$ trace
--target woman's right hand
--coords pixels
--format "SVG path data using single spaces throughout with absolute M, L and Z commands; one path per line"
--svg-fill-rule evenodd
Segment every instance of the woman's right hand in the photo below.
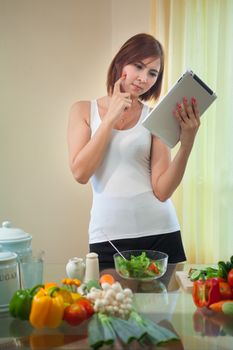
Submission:
M 115 82 L 112 96 L 110 98 L 110 103 L 106 114 L 104 117 L 104 119 L 109 121 L 113 123 L 113 126 L 121 119 L 126 109 L 130 108 L 132 103 L 132 100 L 130 96 L 130 93 L 124 92 L 121 91 L 121 85 L 124 80 L 125 80 L 126 76 L 126 75 L 127 74 L 123 75 Z

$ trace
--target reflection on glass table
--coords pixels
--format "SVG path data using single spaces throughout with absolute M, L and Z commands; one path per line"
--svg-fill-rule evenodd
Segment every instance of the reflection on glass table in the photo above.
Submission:
M 165 327 L 174 331 L 180 337 L 180 341 L 174 341 L 163 346 L 161 349 L 199 349 L 203 350 L 208 349 L 232 349 L 233 339 L 232 333 L 233 325 L 228 319 L 211 314 L 203 313 L 204 310 L 197 309 L 193 302 L 191 294 L 183 291 L 179 286 L 176 279 L 176 271 L 183 269 L 188 271 L 191 266 L 185 265 L 186 266 L 172 264 L 168 266 L 166 274 L 161 278 L 150 282 L 128 281 L 120 278 L 114 270 L 106 270 L 101 273 L 112 273 L 117 280 L 125 287 L 131 288 L 135 294 L 135 304 L 139 312 L 145 315 L 155 322 Z M 57 349 L 89 349 L 87 341 L 87 333 L 88 321 L 83 322 L 80 326 L 73 327 L 64 322 L 56 329 L 49 329 L 45 328 L 41 330 L 34 329 L 27 321 L 21 321 L 13 318 L 6 312 L 0 314 L 0 349 L 31 349 L 35 350 L 52 348 Z M 65 264 L 45 264 L 44 269 L 44 281 L 53 281 L 58 283 L 66 276 L 65 271 Z M 136 342 L 126 349 L 143 349 Z M 125 349 L 118 342 L 110 349 Z M 143 350 L 147 349 L 144 345 Z

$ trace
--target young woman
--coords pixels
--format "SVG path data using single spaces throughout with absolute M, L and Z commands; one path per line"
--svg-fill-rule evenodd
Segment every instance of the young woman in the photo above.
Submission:
M 142 33 L 131 37 L 120 49 L 109 66 L 107 80 L 107 95 L 91 101 L 78 101 L 71 108 L 68 131 L 69 163 L 74 177 L 80 184 L 86 184 L 90 179 L 93 191 L 93 201 L 89 229 L 89 237 L 90 251 L 98 253 L 101 269 L 113 266 L 113 255 L 115 251 L 108 241 L 111 240 L 120 251 L 132 249 L 148 249 L 164 251 L 168 254 L 170 263 L 185 261 L 186 259 L 181 238 L 180 228 L 174 208 L 170 198 L 180 183 L 184 174 L 186 166 L 200 123 L 199 115 L 195 98 L 190 101 L 184 96 L 183 101 L 178 101 L 173 113 L 181 127 L 180 146 L 172 161 L 169 148 L 158 138 L 152 135 L 140 124 L 150 109 L 144 102 L 151 100 L 156 100 L 160 94 L 164 68 L 164 54 L 161 44 L 151 35 Z

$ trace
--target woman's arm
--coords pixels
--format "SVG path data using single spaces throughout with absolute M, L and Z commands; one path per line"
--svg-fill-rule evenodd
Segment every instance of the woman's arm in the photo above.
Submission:
M 130 97 L 128 93 L 122 93 L 120 90 L 120 86 L 121 82 L 124 77 L 122 77 L 115 83 L 113 95 L 112 95 L 108 109 L 100 125 L 93 136 L 91 138 L 90 117 L 90 102 L 85 101 L 81 101 L 74 104 L 71 109 L 68 128 L 68 147 L 70 168 L 74 177 L 79 183 L 86 184 L 91 176 L 93 175 L 103 159 L 112 134 L 112 130 L 126 108 L 130 107 L 131 103 Z
M 86 184 L 95 171 L 98 167 L 102 160 L 109 142 L 111 136 L 112 128 L 111 123 L 106 122 L 102 122 L 93 137 L 91 139 L 91 131 L 89 123 L 90 115 L 90 102 L 85 101 L 81 101 L 74 104 L 71 109 L 68 127 L 68 141 L 69 165 L 74 177 L 79 183 Z
M 151 171 L 152 187 L 156 196 L 159 200 L 164 201 L 170 197 L 179 185 L 183 177 L 190 154 L 192 149 L 196 134 L 200 125 L 200 119 L 196 101 L 193 99 L 191 104 L 184 98 L 183 105 L 178 104 L 177 108 L 174 112 L 174 116 L 180 124 L 181 128 L 180 147 L 176 155 L 172 161 L 171 160 L 170 150 L 162 141 L 155 137 L 154 136 L 152 142 L 151 163 Z

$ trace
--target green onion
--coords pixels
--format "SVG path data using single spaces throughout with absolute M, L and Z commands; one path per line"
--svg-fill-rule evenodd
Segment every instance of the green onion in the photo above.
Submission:
M 94 314 L 88 325 L 88 341 L 90 346 L 95 350 L 105 345 L 111 345 L 114 343 L 116 336 L 121 340 L 123 344 L 128 344 L 135 340 L 136 340 L 142 344 L 148 343 L 151 345 L 157 345 L 171 340 L 175 340 L 179 339 L 176 334 L 165 328 L 160 326 L 133 310 L 130 314 L 129 320 L 124 320 L 120 318 L 106 315 L 102 313 Z
M 179 339 L 176 334 L 165 328 L 158 325 L 149 319 L 143 316 L 138 314 L 136 311 L 132 311 L 130 315 L 129 321 L 132 322 L 133 319 L 134 321 L 147 332 L 144 338 L 144 339 L 155 345 L 156 345 L 172 340 L 177 340 Z
M 134 340 L 138 340 L 146 334 L 145 330 L 141 328 L 140 328 L 137 324 L 135 328 L 135 324 L 129 321 L 125 320 L 115 317 L 110 317 L 110 321 L 112 325 L 114 330 L 123 343 L 128 344 L 132 341 Z
M 104 345 L 111 345 L 114 343 L 116 336 L 109 319 L 107 315 L 100 313 L 96 313 L 98 314 L 94 314 L 88 325 L 88 340 L 89 344 L 93 349 L 97 349 Z

